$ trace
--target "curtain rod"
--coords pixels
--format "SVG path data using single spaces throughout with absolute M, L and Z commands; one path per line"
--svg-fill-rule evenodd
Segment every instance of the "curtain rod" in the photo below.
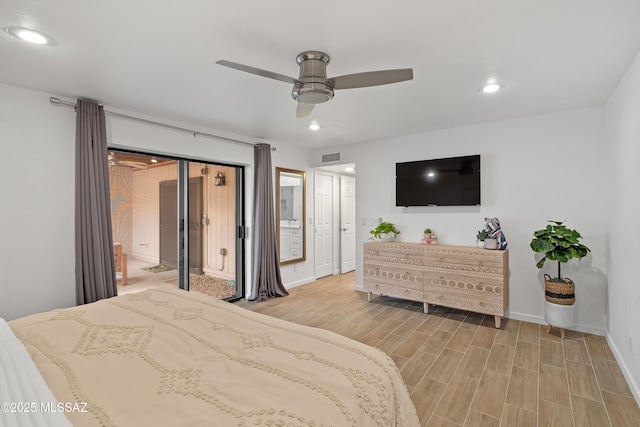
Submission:
M 226 137 L 193 130 L 185 128 L 154 121 L 105 110 L 105 114 L 108 115 L 159 126 L 175 130 L 191 133 L 194 137 L 201 136 L 222 140 L 253 147 L 257 144 L 251 143 Z M 50 104 L 61 105 L 75 108 L 77 104 L 62 100 L 56 97 L 50 97 Z M 277 149 L 272 148 L 272 152 Z

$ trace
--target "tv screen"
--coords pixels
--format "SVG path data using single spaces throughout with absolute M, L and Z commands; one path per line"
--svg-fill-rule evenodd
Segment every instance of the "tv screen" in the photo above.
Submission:
M 480 205 L 480 154 L 468 156 L 396 163 L 396 206 L 471 206 Z

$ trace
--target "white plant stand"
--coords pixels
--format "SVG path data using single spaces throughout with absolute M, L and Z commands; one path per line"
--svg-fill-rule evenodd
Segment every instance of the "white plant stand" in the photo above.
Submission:
M 548 325 L 547 333 L 551 333 L 552 327 L 560 328 L 561 332 L 561 338 L 564 340 L 566 329 L 574 325 L 575 305 L 564 305 L 556 304 L 545 301 L 545 320 Z

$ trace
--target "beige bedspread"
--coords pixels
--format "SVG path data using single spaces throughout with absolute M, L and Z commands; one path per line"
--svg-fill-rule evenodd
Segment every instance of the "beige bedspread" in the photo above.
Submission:
M 306 327 L 255 313 L 207 296 L 168 288 L 164 288 L 114 298 L 83 306 L 34 315 L 9 322 L 15 334 L 24 344 L 60 403 L 87 403 L 87 412 L 71 412 L 66 415 L 77 426 L 266 426 L 420 426 L 415 409 L 393 361 L 381 351 L 325 330 Z

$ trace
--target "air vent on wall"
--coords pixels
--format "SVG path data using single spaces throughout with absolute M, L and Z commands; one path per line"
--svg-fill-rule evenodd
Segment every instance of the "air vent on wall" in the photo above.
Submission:
M 340 153 L 333 153 L 329 154 L 326 154 L 322 155 L 322 163 L 337 161 L 341 160 L 340 159 Z

